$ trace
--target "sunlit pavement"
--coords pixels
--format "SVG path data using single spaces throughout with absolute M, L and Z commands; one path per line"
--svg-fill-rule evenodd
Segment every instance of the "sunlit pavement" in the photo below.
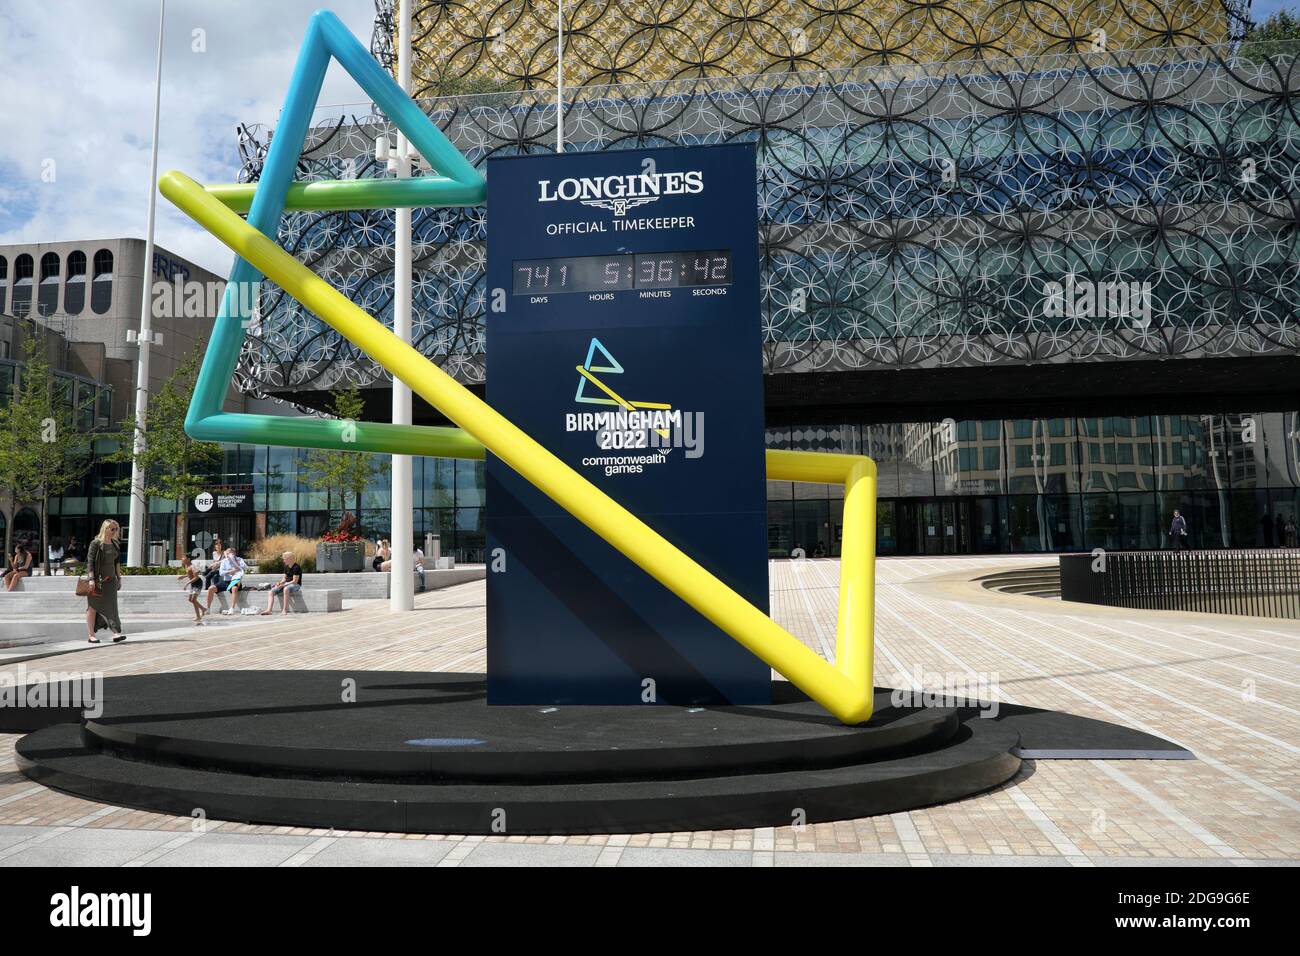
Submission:
M 987 591 L 971 580 L 986 573 L 1051 564 L 1051 557 L 884 559 L 878 563 L 877 685 L 905 686 L 929 673 L 995 681 L 1002 702 L 1058 709 L 1120 723 L 1174 740 L 1197 753 L 1197 761 L 1028 761 L 1010 785 L 955 804 L 838 823 L 751 830 L 561 837 L 469 837 L 337 832 L 204 821 L 90 803 L 31 783 L 14 766 L 14 735 L 0 735 L 0 866 L 39 865 L 557 865 L 1013 865 L 1099 866 L 1136 864 L 1265 865 L 1300 861 L 1300 625 L 1296 621 L 1107 609 Z M 386 601 L 358 603 L 340 613 L 264 619 L 260 627 L 195 629 L 165 641 L 133 643 L 25 661 L 26 670 L 97 671 L 109 677 L 121 674 L 216 669 L 485 670 L 484 583 L 477 582 L 418 596 L 416 612 L 394 618 Z M 835 632 L 838 561 L 774 562 L 771 607 L 777 620 L 824 654 L 832 653 Z

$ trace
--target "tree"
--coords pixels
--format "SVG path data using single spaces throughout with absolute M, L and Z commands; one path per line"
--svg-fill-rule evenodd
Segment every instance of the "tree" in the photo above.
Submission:
M 28 500 L 39 505 L 42 553 L 39 557 L 47 576 L 50 572 L 48 557 L 48 519 L 50 498 L 63 494 L 84 477 L 92 463 L 93 435 L 78 428 L 79 412 L 86 410 L 77 406 L 75 381 L 55 376 L 46 355 L 43 336 L 35 334 L 26 337 L 23 347 L 23 364 L 10 402 L 0 410 L 0 484 L 9 489 L 11 501 Z M 5 550 L 10 551 L 12 534 L 10 529 L 6 535 Z
M 143 473 L 146 504 L 150 496 L 175 502 L 179 522 L 177 547 L 185 547 L 187 503 L 208 484 L 207 474 L 221 461 L 222 452 L 219 443 L 194 440 L 184 431 L 184 423 L 201 359 L 201 344 L 185 356 L 159 389 L 150 397 L 144 446 L 138 454 L 134 452 L 135 421 L 133 416 L 123 421 L 117 434 L 117 450 L 106 456 L 106 460 L 136 464 Z M 109 484 L 110 490 L 131 494 L 131 481 L 128 475 Z M 145 529 L 131 529 L 131 533 L 147 533 Z
M 351 495 L 354 507 L 358 507 L 360 496 L 370 484 L 375 476 L 386 474 L 389 467 L 387 462 L 375 454 L 327 449 L 309 449 L 300 465 L 300 476 L 313 490 L 326 492 L 327 509 L 333 510 L 334 497 L 337 493 L 341 511 L 346 513 L 348 509 L 347 497 Z M 357 387 L 337 389 L 331 392 L 331 413 L 334 418 L 350 422 L 360 421 L 364 408 L 364 403 Z
M 1262 62 L 1267 58 L 1300 54 L 1300 14 L 1286 10 L 1278 10 L 1261 23 L 1252 22 L 1246 31 L 1242 52 L 1244 57 L 1254 62 Z
M 1246 42 L 1290 41 L 1300 40 L 1300 16 L 1287 10 L 1278 10 L 1261 23 L 1252 22 L 1246 33 Z

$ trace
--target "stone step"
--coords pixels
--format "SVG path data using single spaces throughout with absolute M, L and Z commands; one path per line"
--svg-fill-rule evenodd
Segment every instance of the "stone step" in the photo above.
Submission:
M 34 618 L 85 613 L 87 599 L 72 593 L 15 592 L 0 593 L 0 618 Z M 174 614 L 181 618 L 191 610 L 185 592 L 179 586 L 166 590 L 125 590 L 118 593 L 118 609 L 121 616 L 144 614 Z M 333 612 L 342 610 L 342 592 L 337 589 L 319 589 L 306 587 L 290 597 L 290 610 L 298 612 Z M 237 596 L 237 608 L 265 609 L 268 591 L 240 591 Z M 220 592 L 212 604 L 213 611 L 230 608 L 229 595 Z M 278 610 L 279 597 L 275 602 Z
M 0 618 L 0 650 L 37 646 L 63 640 L 84 640 L 86 636 L 86 626 L 84 616 L 73 619 L 53 619 L 43 617 L 38 619 L 18 618 Z M 135 615 L 122 621 L 126 633 L 133 634 L 166 630 L 184 626 L 188 621 L 178 615 Z
M 337 589 L 345 600 L 385 599 L 390 596 L 389 587 L 390 573 L 366 571 L 354 573 L 312 573 L 304 575 L 304 585 L 309 588 Z M 433 590 L 485 578 L 484 565 L 464 565 L 453 569 L 427 570 L 424 574 L 426 590 Z M 23 577 L 13 593 L 69 593 L 75 591 L 75 577 L 54 575 Z M 121 593 L 136 591 L 167 591 L 181 587 L 174 577 L 163 575 L 123 575 Z M 279 573 L 247 574 L 244 579 L 249 586 L 275 583 L 283 578 Z M 0 601 L 6 592 L 0 587 Z

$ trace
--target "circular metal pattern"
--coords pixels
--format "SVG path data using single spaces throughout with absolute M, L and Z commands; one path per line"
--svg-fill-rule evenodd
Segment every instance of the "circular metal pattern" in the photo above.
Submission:
M 1202 42 L 1232 35 L 1242 11 L 1208 2 L 1175 5 L 998 3 L 803 3 L 677 0 L 573 5 L 575 65 L 565 75 L 620 83 L 567 89 L 564 125 L 568 150 L 599 150 L 741 141 L 758 143 L 763 338 L 768 372 L 1290 352 L 1300 346 L 1294 291 L 1300 286 L 1300 68 L 1294 55 Z M 484 380 L 484 211 L 480 208 L 415 210 L 413 317 L 415 346 L 464 382 Z M 367 384 L 388 376 L 369 358 L 267 282 L 240 361 L 239 387 L 256 392 Z M 363 308 L 391 325 L 393 213 L 381 211 L 286 214 L 279 235 L 283 245 Z M 493 156 L 554 150 L 554 90 L 516 90 L 426 100 L 426 111 L 476 165 Z M 547 6 L 515 0 L 476 13 L 454 3 L 426 4 L 419 14 L 417 71 L 466 63 L 460 76 L 508 76 L 517 88 L 543 83 L 544 47 L 520 55 L 514 74 L 469 45 L 437 56 L 436 39 L 452 20 L 477 35 L 507 11 L 520 23 Z M 376 135 L 391 129 L 381 116 L 360 113 L 310 132 L 297 178 L 310 180 L 389 175 L 372 157 Z M 702 23 L 705 11 L 744 24 L 744 45 L 691 28 L 693 50 L 750 50 L 751 76 L 720 66 L 675 72 L 662 65 L 663 37 L 680 23 Z M 1147 289 L 1148 311 L 1073 307 L 1056 316 L 1046 307 L 1051 283 Z M 781 47 L 760 24 L 799 21 L 817 26 L 799 72 L 779 72 Z M 1096 53 L 1078 41 L 1120 17 L 1132 49 Z M 242 180 L 256 179 L 265 155 L 264 130 L 241 129 Z M 822 19 L 774 21 L 795 7 Z M 653 55 L 663 82 L 643 79 Z M 375 39 L 383 59 L 383 2 Z M 998 59 L 993 54 L 1014 49 L 1038 54 Z M 945 62 L 915 65 L 918 55 Z M 698 56 L 675 46 L 679 60 Z

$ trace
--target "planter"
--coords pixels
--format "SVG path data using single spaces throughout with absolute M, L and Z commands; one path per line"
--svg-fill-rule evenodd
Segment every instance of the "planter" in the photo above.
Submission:
M 359 572 L 365 568 L 365 544 L 362 540 L 354 542 L 323 542 L 317 546 L 316 557 L 316 571 L 321 572 Z

